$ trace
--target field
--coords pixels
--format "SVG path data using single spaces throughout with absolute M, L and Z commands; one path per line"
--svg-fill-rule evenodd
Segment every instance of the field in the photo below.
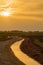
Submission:
M 30 32 L 23 32 L 23 31 L 0 31 L 0 48 L 1 48 L 1 43 L 3 45 L 4 42 L 6 44 L 6 41 L 9 41 L 9 39 L 11 44 L 8 44 L 11 45 L 12 43 L 11 43 L 11 40 L 13 40 L 12 42 L 15 40 L 15 41 L 17 41 L 17 39 L 19 39 L 21 37 L 25 39 L 22 43 L 20 47 L 21 51 L 23 51 L 24 53 L 31 57 L 40 63 L 41 65 L 43 65 L 43 32 L 39 32 L 39 31 L 31 32 L 31 31 Z M 7 53 L 9 58 L 10 58 L 10 62 L 14 62 L 17 65 L 17 64 L 20 65 L 20 63 L 21 63 L 21 65 L 25 65 L 19 61 L 19 60 L 14 56 L 14 58 L 12 57 L 12 52 L 10 51 L 11 53 L 9 53 L 9 48 L 8 48 L 8 45 L 6 45 L 7 46 L 7 49 L 5 50 L 5 52 L 4 51 L 2 52 L 2 50 L 0 50 L 2 53 L 3 53 L 4 56 L 4 53 L 6 54 Z M 7 42 L 7 44 L 10 42 Z M 12 39 L 15 38 L 14 40 Z M 6 52 L 6 50 L 8 51 Z M 10 56 L 9 54 L 11 54 Z M 10 63 L 9 65 L 11 65 Z M 1 57 L 1 54 L 0 57 Z M 1 63 L 2 61 L 0 62 Z M 16 62 L 16 61 L 18 61 Z M 8 65 L 6 64 L 6 65 Z M 6 48 L 6 47 L 5 47 Z M 7 49 L 8 49 L 8 50 Z M 7 52 L 8 52 L 8 53 Z M 17 59 L 17 60 L 16 59 Z M 4 60 L 3 60 L 4 61 Z M 15 62 L 14 61 L 15 61 Z M 6 62 L 7 63 L 7 62 Z M 2 65 L 3 65 L 3 64 Z M 5 65 L 5 64 L 4 64 Z
M 43 37 L 41 37 L 37 36 L 39 37 L 35 37 L 31 38 L 33 37 L 29 38 L 31 37 L 25 39 L 25 41 L 21 44 L 20 48 L 23 52 L 37 61 L 42 65 L 43 65 Z
M 4 39 L 5 40 L 1 39 L 0 44 L 0 65 L 24 65 L 24 63 L 23 63 L 15 56 L 10 47 L 13 43 L 19 40 L 20 40 L 20 38 L 14 37 L 11 39 L 6 39 L 8 40 Z

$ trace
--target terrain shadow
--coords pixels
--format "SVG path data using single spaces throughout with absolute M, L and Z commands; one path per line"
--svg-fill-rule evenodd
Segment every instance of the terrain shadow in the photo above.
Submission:
M 25 38 L 25 39 L 22 43 L 20 47 L 21 51 L 23 52 L 38 62 L 42 65 L 43 65 L 43 52 L 41 52 L 42 50 L 43 49 L 33 43 L 33 42 L 34 41 L 29 38 Z
M 13 43 L 18 41 L 22 39 L 18 38 L 17 39 L 13 39 L 15 40 L 10 44 L 9 45 L 8 47 L 7 45 L 7 50 L 9 53 L 8 54 L 10 57 L 12 64 L 10 65 L 26 65 L 18 59 L 14 54 L 10 47 Z
M 16 37 L 12 38 L 13 39 L 7 40 L 7 43 L 5 42 L 6 40 L 5 41 L 0 41 L 0 65 L 26 65 L 19 60 L 14 54 L 12 51 L 10 47 L 15 42 L 21 39 L 18 37 L 18 38 L 15 38 Z M 3 43 L 1 44 L 1 42 Z M 5 43 L 5 44 L 4 44 Z

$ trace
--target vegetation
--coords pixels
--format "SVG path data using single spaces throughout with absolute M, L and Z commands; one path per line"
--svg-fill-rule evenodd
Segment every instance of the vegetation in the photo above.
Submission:
M 34 43 L 41 47 L 43 47 L 43 42 L 41 42 L 37 39 L 34 39 Z
M 22 44 L 20 48 L 21 48 L 21 50 L 29 56 L 33 58 L 42 64 L 43 64 L 43 32 L 36 31 L 32 32 L 31 31 L 27 32 L 21 31 L 0 31 L 0 41 L 12 39 L 10 38 L 13 38 L 13 36 L 22 37 L 26 38 L 25 39 Z
M 35 44 L 39 45 L 39 46 L 43 47 L 43 32 L 36 31 L 32 32 L 32 31 L 27 32 L 21 31 L 0 31 L 0 40 L 6 40 L 12 38 L 14 36 L 18 36 L 22 37 L 27 38 L 27 37 L 33 39 Z
M 27 32 L 21 31 L 0 31 L 0 37 L 9 36 L 21 36 L 25 37 L 32 36 L 43 36 L 43 32 L 36 31 L 32 32 L 32 31 Z
M 21 51 L 23 52 L 32 58 L 40 63 L 40 65 L 43 65 L 43 49 L 42 45 L 43 47 L 43 43 L 42 43 L 38 41 L 35 41 L 34 43 L 34 38 L 26 38 L 25 41 L 23 41 L 20 47 Z M 38 40 L 38 39 L 37 38 L 37 40 Z

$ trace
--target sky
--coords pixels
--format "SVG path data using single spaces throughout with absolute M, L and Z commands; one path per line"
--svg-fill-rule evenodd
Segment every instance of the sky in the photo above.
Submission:
M 3 30 L 16 30 L 29 31 L 43 31 L 43 0 L 0 0 L 0 31 Z M 6 14 L 6 12 L 7 12 L 7 13 Z

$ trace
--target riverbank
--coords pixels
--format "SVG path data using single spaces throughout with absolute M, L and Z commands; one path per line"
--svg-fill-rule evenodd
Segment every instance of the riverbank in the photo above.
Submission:
M 24 40 L 23 38 L 22 40 L 16 41 L 13 45 L 12 43 L 11 48 L 15 56 L 22 62 L 26 65 L 42 65 L 40 64 L 29 56 L 28 56 L 20 50 L 20 46 Z
M 32 39 L 30 38 L 26 38 L 22 43 L 20 47 L 21 51 L 23 52 L 32 58 L 37 61 L 42 65 L 43 65 L 43 52 L 42 51 L 43 49 L 38 46 L 39 45 L 34 44 Z
M 21 39 L 19 38 L 15 37 L 9 40 L 1 41 L 0 42 L 0 65 L 25 65 L 18 59 L 17 59 L 16 55 L 15 57 L 10 47 L 13 43 Z

